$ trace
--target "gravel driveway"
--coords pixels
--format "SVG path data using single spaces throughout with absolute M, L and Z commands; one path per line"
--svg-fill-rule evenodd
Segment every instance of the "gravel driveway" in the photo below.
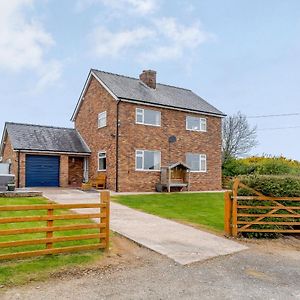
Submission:
M 44 283 L 34 283 L 30 285 L 0 292 L 0 298 L 4 300 L 9 299 L 53 299 L 57 300 L 64 299 L 180 299 L 300 299 L 300 244 L 298 239 L 286 239 L 278 241 L 264 241 L 247 243 L 249 249 L 229 256 L 223 256 L 206 261 L 183 266 L 166 257 L 139 246 L 121 237 L 114 237 L 114 251 L 103 261 L 101 265 L 68 271 L 53 275 L 52 279 Z

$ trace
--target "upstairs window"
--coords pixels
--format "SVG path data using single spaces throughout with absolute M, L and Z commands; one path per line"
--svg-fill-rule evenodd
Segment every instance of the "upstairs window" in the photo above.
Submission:
M 139 124 L 149 125 L 156 126 L 160 126 L 161 124 L 161 115 L 160 111 L 150 110 L 146 109 L 136 108 L 136 123 Z
M 206 172 L 207 170 L 207 165 L 206 156 L 205 154 L 201 154 L 187 153 L 186 156 L 186 161 L 187 165 L 191 168 L 191 171 L 198 172 Z
M 137 150 L 136 150 L 136 170 L 146 171 L 149 170 L 160 170 L 160 165 L 161 155 L 160 151 Z
M 203 131 L 203 132 L 207 131 L 207 122 L 206 118 L 201 118 L 197 117 L 187 116 L 186 119 L 186 128 L 187 130 L 196 131 Z
M 106 152 L 104 151 L 102 151 L 98 153 L 98 171 L 106 171 Z
M 99 113 L 98 116 L 98 128 L 102 128 L 106 126 L 107 124 L 107 115 L 106 111 Z

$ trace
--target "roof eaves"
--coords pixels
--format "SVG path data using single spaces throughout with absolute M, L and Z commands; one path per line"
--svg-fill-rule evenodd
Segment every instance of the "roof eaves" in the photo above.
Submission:
M 214 116 L 224 118 L 222 117 L 226 117 L 226 114 L 222 113 L 216 113 L 199 110 L 185 108 L 174 106 L 163 104 L 153 103 L 153 102 L 136 99 L 126 98 L 123 97 L 119 99 L 126 102 L 138 103 L 142 103 L 141 104 L 150 106 L 166 108 L 182 111 L 195 113 L 199 113 L 201 114 Z
M 91 153 L 91 149 L 90 148 L 85 141 L 77 129 L 75 129 L 75 130 L 83 144 L 85 145 L 86 149 L 88 149 L 89 153 Z
M 109 88 L 97 75 L 94 71 L 98 71 L 94 69 L 90 69 L 90 71 L 83 88 L 79 98 L 76 105 L 75 109 L 70 120 L 74 122 L 80 107 L 81 107 L 82 102 L 84 99 L 84 97 L 92 76 L 103 86 L 114 99 L 118 101 L 119 99 Z

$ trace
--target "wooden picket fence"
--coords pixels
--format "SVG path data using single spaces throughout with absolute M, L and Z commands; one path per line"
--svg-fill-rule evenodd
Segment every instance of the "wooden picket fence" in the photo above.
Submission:
M 300 205 L 295 205 L 300 201 L 300 197 L 273 197 L 267 196 L 255 190 L 240 182 L 239 179 L 235 179 L 232 192 L 229 191 L 225 192 L 224 201 L 225 199 L 224 230 L 226 235 L 237 237 L 239 233 L 246 232 L 279 233 L 300 233 Z M 250 191 L 255 196 L 238 196 L 238 188 L 242 188 Z M 289 204 L 291 203 L 296 203 L 293 205 Z
M 99 203 L 69 204 L 54 204 L 28 205 L 16 205 L 0 206 L 0 213 L 6 211 L 24 211 L 43 210 L 47 211 L 47 215 L 12 217 L 4 217 L 0 218 L 0 224 L 4 224 L 24 222 L 45 221 L 46 227 L 37 227 L 0 230 L 0 236 L 9 235 L 14 235 L 46 232 L 46 238 L 20 240 L 16 241 L 0 242 L 0 248 L 6 248 L 30 245 L 37 245 L 44 244 L 46 249 L 21 252 L 12 252 L 0 255 L 0 260 L 18 258 L 38 256 L 48 254 L 53 254 L 73 252 L 86 250 L 105 249 L 109 249 L 109 227 L 110 205 L 110 195 L 109 191 L 101 191 Z M 95 229 L 99 229 L 99 233 L 54 237 L 53 232 L 86 229 Z M 54 224 L 56 220 L 67 220 L 90 219 L 95 217 L 100 223 L 80 224 L 57 226 Z M 60 247 L 55 249 L 54 243 L 71 241 L 88 240 L 99 239 L 99 243 L 93 243 L 85 245 Z M 86 209 L 97 208 L 100 212 L 81 214 L 74 213 L 68 214 L 56 215 L 54 210 L 69 209 Z

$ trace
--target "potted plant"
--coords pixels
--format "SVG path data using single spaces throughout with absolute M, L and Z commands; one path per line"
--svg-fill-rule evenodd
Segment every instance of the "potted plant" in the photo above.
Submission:
M 8 183 L 7 186 L 7 190 L 10 191 L 14 191 L 15 189 L 15 184 L 13 183 Z

